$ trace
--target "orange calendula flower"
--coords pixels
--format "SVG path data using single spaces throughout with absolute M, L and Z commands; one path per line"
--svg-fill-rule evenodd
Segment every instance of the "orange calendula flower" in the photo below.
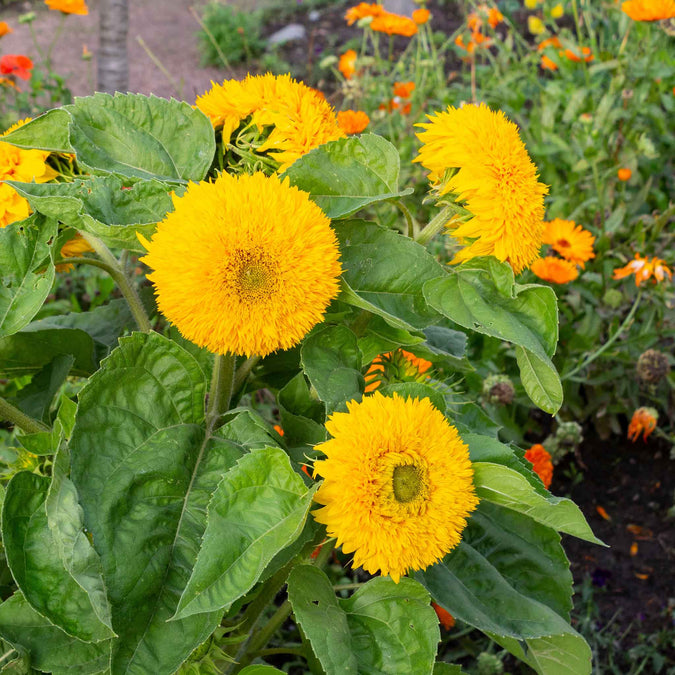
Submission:
M 33 66 L 32 60 L 28 57 L 24 55 L 6 54 L 0 57 L 0 73 L 4 75 L 13 75 L 21 79 L 26 80 L 30 79 Z
M 592 234 L 572 221 L 556 218 L 549 222 L 546 222 L 543 236 L 542 243 L 551 245 L 562 257 L 571 262 L 579 265 L 583 268 L 585 262 L 595 257 L 593 246 L 595 238 Z
M 488 13 L 488 22 L 491 27 L 494 28 L 498 25 L 504 21 L 504 15 L 495 7 L 491 7 Z
M 367 114 L 363 111 L 346 110 L 338 112 L 337 117 L 338 125 L 346 134 L 351 135 L 361 133 L 368 125 L 370 120 Z
M 429 20 L 430 16 L 430 11 L 425 8 L 420 8 L 412 11 L 412 18 L 414 22 L 418 25 L 423 25 Z
M 531 271 L 538 277 L 543 280 L 558 284 L 565 284 L 575 280 L 578 276 L 578 271 L 576 265 L 566 260 L 560 258 L 549 256 L 535 260 L 530 267 Z
M 553 466 L 550 455 L 546 450 L 542 444 L 536 444 L 527 450 L 524 456 L 533 466 L 533 470 L 539 477 L 544 485 L 544 487 L 548 489 L 551 483 L 553 475 Z
M 565 49 L 564 54 L 567 59 L 575 62 L 579 62 L 583 61 L 588 62 L 592 61 L 594 57 L 589 47 L 582 47 L 580 52 L 570 49 Z
M 386 12 L 383 6 L 377 3 L 368 3 L 362 2 L 346 11 L 345 18 L 349 26 L 351 26 L 357 21 L 363 18 L 380 16 Z
M 394 352 L 390 352 L 377 356 L 370 365 L 365 375 L 366 386 L 364 392 L 369 393 L 377 389 L 384 383 L 392 381 L 397 382 L 415 381 L 422 382 L 428 378 L 420 377 L 434 365 L 429 361 L 403 349 L 399 349 Z
M 558 69 L 558 64 L 545 54 L 543 54 L 541 58 L 540 63 L 541 68 L 554 71 Z
M 414 90 L 416 85 L 412 80 L 408 82 L 395 82 L 393 88 L 394 97 L 395 96 L 402 98 L 409 98 Z
M 386 12 L 375 17 L 369 26 L 373 31 L 380 32 L 390 35 L 400 35 L 406 37 L 411 37 L 417 33 L 418 29 L 417 24 L 411 18 L 388 12 Z
M 554 37 L 547 38 L 538 44 L 537 49 L 538 51 L 542 51 L 549 47 L 554 47 L 558 49 L 562 47 L 560 40 L 557 36 L 552 36 Z
M 641 407 L 636 409 L 629 424 L 627 437 L 633 442 L 637 440 L 640 434 L 643 433 L 643 441 L 646 441 L 649 435 L 653 432 L 657 425 L 658 419 L 658 413 L 654 408 L 648 407 Z
M 654 276 L 654 283 L 662 281 L 667 277 L 668 279 L 672 278 L 672 272 L 661 258 L 653 257 L 650 261 L 648 257 L 643 257 L 636 253 L 635 258 L 622 268 L 614 270 L 613 278 L 616 280 L 625 278 L 634 273 L 636 286 L 640 286 L 643 282 Z
M 0 77 L 0 86 L 9 87 L 9 88 L 13 88 L 20 92 L 21 91 L 14 81 L 14 80 L 11 79 L 6 77 Z
M 435 602 L 431 603 L 438 617 L 440 625 L 447 631 L 451 629 L 455 624 L 455 620 L 453 616 L 446 610 Z
M 7 23 L 3 21 L 0 21 L 0 37 L 1 37 L 9 33 L 13 32 L 13 31 Z
M 355 66 L 357 58 L 357 54 L 355 50 L 352 49 L 348 50 L 340 56 L 338 64 L 338 69 L 345 78 L 346 79 L 350 79 L 355 71 Z
M 45 4 L 49 7 L 50 10 L 55 10 L 63 12 L 65 14 L 88 15 L 88 8 L 85 0 L 45 0 Z
M 620 181 L 627 182 L 632 176 L 632 172 L 630 168 L 620 168 L 617 172 L 617 176 Z
M 282 427 L 280 425 L 276 424 L 273 427 L 276 432 L 281 436 L 283 437 L 284 435 L 284 431 Z M 309 473 L 306 474 L 309 476 Z M 304 465 L 303 468 L 304 469 L 305 469 Z
M 675 18 L 675 0 L 626 0 L 621 7 L 624 13 L 634 20 L 639 21 L 655 21 Z
M 467 17 L 467 26 L 471 32 L 478 32 L 482 26 L 483 22 L 481 18 L 477 12 L 470 12 Z

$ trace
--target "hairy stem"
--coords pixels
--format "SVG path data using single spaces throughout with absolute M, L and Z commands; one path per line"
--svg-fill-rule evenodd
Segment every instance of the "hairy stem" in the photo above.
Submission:
M 236 358 L 234 354 L 229 353 L 225 355 L 217 354 L 214 361 L 213 372 L 209 394 L 208 408 L 206 414 L 206 427 L 209 434 L 218 426 L 218 422 L 224 412 L 226 412 L 229 408 L 234 386 L 234 377 Z
M 8 421 L 25 432 L 28 433 L 34 433 L 50 431 L 49 427 L 37 420 L 27 415 L 0 396 L 0 419 Z

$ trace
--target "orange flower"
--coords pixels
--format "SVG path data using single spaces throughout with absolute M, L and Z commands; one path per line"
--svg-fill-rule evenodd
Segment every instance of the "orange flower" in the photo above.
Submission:
M 491 27 L 494 28 L 502 22 L 503 22 L 504 18 L 503 14 L 495 7 L 491 7 L 488 13 L 488 22 Z
M 639 21 L 654 21 L 675 18 L 675 0 L 626 0 L 621 7 L 624 13 L 634 20 Z
M 383 382 L 392 379 L 396 381 L 425 381 L 420 376 L 427 372 L 432 366 L 431 362 L 402 349 L 398 349 L 394 352 L 390 352 L 377 356 L 372 362 L 365 375 L 366 384 L 365 393 L 369 393 L 379 388 Z
M 9 78 L 5 77 L 0 77 L 0 86 L 8 87 L 13 88 L 20 92 L 21 91 L 13 80 Z
M 540 65 L 542 69 L 546 69 L 554 71 L 558 69 L 558 65 L 550 58 L 544 54 L 541 58 Z
M 585 262 L 595 257 L 593 246 L 595 238 L 592 234 L 573 221 L 556 218 L 546 223 L 543 236 L 542 243 L 551 245 L 555 251 L 568 261 L 579 265 L 583 268 Z
M 620 168 L 617 173 L 617 176 L 619 180 L 624 182 L 629 181 L 632 175 L 632 172 L 630 168 Z
M 274 425 L 273 426 L 274 430 L 281 436 L 283 437 L 284 436 L 284 432 L 282 427 L 280 425 L 276 424 Z M 303 468 L 304 469 L 305 469 L 304 465 Z M 306 474 L 309 475 L 309 473 Z
M 451 629 L 455 624 L 455 620 L 453 616 L 446 610 L 442 607 L 436 603 L 432 601 L 432 605 L 438 617 L 440 625 L 447 631 Z
M 0 23 L 0 37 L 1 37 L 9 33 L 13 32 L 13 31 L 6 22 L 2 21 Z
M 623 267 L 615 270 L 613 276 L 615 280 L 622 279 L 634 273 L 636 286 L 640 286 L 642 282 L 654 276 L 654 284 L 664 280 L 667 276 L 670 280 L 672 277 L 672 272 L 662 259 L 654 257 L 650 261 L 647 257 L 643 257 L 636 253 L 635 258 Z
M 574 62 L 581 62 L 583 58 L 585 62 L 591 62 L 594 58 L 589 47 L 581 47 L 581 55 L 571 49 L 565 49 L 564 54 L 568 59 Z
M 415 84 L 412 80 L 408 82 L 395 82 L 393 89 L 394 96 L 406 99 L 410 97 L 415 88 Z
M 45 4 L 48 6 L 50 10 L 55 10 L 63 12 L 65 14 L 88 15 L 88 9 L 85 0 L 45 0 Z
M 25 80 L 30 79 L 31 75 L 30 71 L 33 67 L 33 63 L 31 59 L 24 55 L 5 54 L 0 59 L 0 73 L 4 75 L 10 74 Z
M 368 17 L 374 17 L 382 15 L 386 11 L 383 6 L 377 3 L 370 3 L 362 2 L 346 11 L 345 18 L 350 26 L 360 19 Z
M 628 432 L 627 437 L 634 443 L 637 439 L 642 431 L 643 433 L 643 441 L 646 441 L 647 437 L 653 432 L 657 425 L 658 417 L 658 413 L 654 408 L 648 407 L 640 407 L 634 412 L 628 428 Z
M 346 79 L 350 79 L 355 71 L 355 66 L 357 58 L 356 50 L 350 49 L 340 56 L 338 66 L 339 70 Z
M 576 265 L 566 260 L 550 256 L 537 259 L 532 264 L 530 268 L 535 275 L 543 280 L 558 284 L 565 284 L 570 282 L 578 277 L 578 271 Z
M 411 37 L 417 33 L 417 24 L 411 19 L 407 17 L 387 12 L 385 12 L 374 18 L 370 25 L 372 31 L 381 32 L 390 35 L 399 35 L 407 37 Z
M 533 470 L 539 477 L 544 485 L 544 487 L 548 489 L 551 483 L 553 474 L 553 466 L 550 455 L 546 450 L 542 444 L 536 444 L 527 450 L 524 456 L 533 466 Z
M 413 21 L 418 25 L 423 25 L 429 20 L 430 16 L 430 11 L 425 8 L 421 8 L 413 11 L 412 16 Z
M 544 40 L 537 46 L 537 50 L 541 51 L 549 47 L 554 47 L 558 49 L 562 47 L 562 44 L 557 36 L 553 36 Z
M 367 114 L 363 111 L 345 110 L 337 113 L 337 121 L 338 125 L 345 133 L 349 135 L 361 133 L 368 125 L 370 120 Z
M 470 12 L 467 17 L 467 26 L 471 32 L 478 32 L 482 26 L 482 20 L 479 15 L 475 12 Z

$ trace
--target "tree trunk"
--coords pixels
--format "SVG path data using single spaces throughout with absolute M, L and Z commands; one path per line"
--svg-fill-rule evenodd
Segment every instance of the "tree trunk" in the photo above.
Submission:
M 128 51 L 127 44 L 128 22 L 128 0 L 100 0 L 99 5 L 100 18 L 99 29 L 98 73 L 97 90 L 102 92 L 113 93 L 117 91 L 124 93 L 128 91 Z

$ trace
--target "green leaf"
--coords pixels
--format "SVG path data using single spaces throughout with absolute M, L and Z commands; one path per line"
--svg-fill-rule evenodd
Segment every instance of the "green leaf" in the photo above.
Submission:
M 326 410 L 328 414 L 336 410 L 346 410 L 345 402 L 351 400 L 360 400 L 365 385 L 363 376 L 360 371 L 361 367 L 361 358 L 356 336 L 344 325 L 321 327 L 313 332 L 304 340 L 301 350 L 301 361 L 304 371 L 319 397 L 326 405 Z
M 66 394 L 62 393 L 60 399 L 60 405 L 53 425 L 51 429 L 47 431 L 17 435 L 17 439 L 22 446 L 31 453 L 38 455 L 51 455 L 56 453 L 64 439 L 69 439 L 74 424 L 74 420 L 77 404 L 70 400 Z
M 291 184 L 309 193 L 311 197 L 331 219 L 345 217 L 372 203 L 403 196 L 413 193 L 411 188 L 399 192 L 398 184 L 400 167 L 400 158 L 395 146 L 385 139 L 372 133 L 340 139 L 321 145 L 295 161 L 282 176 L 290 179 Z
M 224 474 L 235 464 L 242 451 L 238 445 L 221 438 L 206 438 L 204 424 L 206 381 L 196 359 L 177 344 L 155 333 L 137 333 L 123 339 L 80 393 L 76 422 L 71 441 L 72 479 L 78 491 L 87 529 L 92 533 L 94 545 L 101 558 L 112 611 L 113 628 L 119 636 L 113 653 L 112 674 L 145 672 L 173 674 L 195 648 L 205 641 L 222 619 L 219 611 L 170 622 L 192 570 L 206 526 L 206 510 L 210 497 Z
M 385 396 L 391 396 L 395 393 L 405 399 L 411 398 L 415 398 L 419 399 L 428 398 L 436 409 L 445 414 L 446 404 L 443 394 L 439 391 L 428 385 L 417 382 L 403 382 L 401 383 L 393 383 L 384 385 L 377 390 Z
M 4 228 L 0 228 L 0 270 L 2 270 L 2 283 L 0 287 L 0 338 L 14 334 L 28 324 L 44 303 L 54 281 L 55 270 L 50 257 L 50 244 L 57 234 L 56 221 L 45 218 L 38 214 L 34 214 L 27 219 L 10 224 Z
M 569 499 L 551 496 L 547 498 L 537 493 L 524 476 L 512 469 L 502 465 L 485 462 L 473 462 L 474 482 L 479 498 L 508 508 L 528 516 L 534 520 L 561 532 L 564 532 L 593 543 L 602 544 L 594 535 L 577 505 Z
M 19 472 L 9 483 L 2 511 L 2 535 L 9 566 L 18 585 L 33 608 L 70 635 L 86 642 L 100 642 L 113 636 L 102 578 L 95 576 L 96 556 L 83 533 L 78 549 L 66 553 L 62 546 L 73 542 L 76 534 L 72 532 L 72 542 L 56 541 L 48 524 L 45 502 L 49 485 L 49 479 L 27 472 Z M 65 520 L 70 519 L 69 527 L 74 528 L 77 506 L 71 493 L 71 503 L 59 513 L 60 525 L 65 527 Z M 68 556 L 68 568 L 64 564 L 63 557 Z M 66 514 L 69 505 L 73 511 Z
M 366 675 L 399 675 L 403 673 L 413 673 L 423 675 L 432 673 L 440 634 L 437 615 L 430 605 L 429 595 L 419 583 L 404 576 L 397 585 L 389 577 L 378 577 L 369 581 L 355 592 L 350 598 L 339 601 L 342 608 L 347 614 L 347 620 L 352 639 L 352 650 L 358 662 L 358 673 Z
M 200 181 L 205 177 L 211 165 L 215 151 L 215 135 L 210 121 L 203 113 L 184 102 L 137 94 L 109 94 L 97 93 L 91 96 L 76 99 L 75 103 L 65 107 L 72 117 L 70 128 L 70 141 L 81 167 L 93 173 L 116 173 L 124 176 L 173 181 Z
M 71 227 L 88 232 L 100 238 L 109 246 L 124 248 L 143 253 L 145 249 L 138 239 L 137 232 L 148 238 L 154 233 L 156 223 L 162 220 L 173 207 L 171 196 L 172 187 L 157 180 L 144 180 L 133 182 L 112 175 L 92 176 L 67 183 L 47 183 L 43 184 L 7 182 L 27 200 L 34 211 L 58 220 Z
M 69 139 L 69 128 L 71 117 L 65 108 L 58 108 L 47 112 L 3 137 L 3 141 L 19 147 L 29 149 L 33 148 L 53 152 L 72 153 L 73 149 Z
M 542 357 L 524 348 L 516 346 L 516 357 L 521 377 L 521 381 L 528 395 L 534 404 L 543 410 L 553 415 L 560 409 L 563 401 L 563 392 L 561 380 L 551 360 L 547 357 Z
M 310 394 L 310 390 L 303 373 L 299 373 L 287 383 L 279 393 L 277 398 L 280 414 L 281 425 L 284 432 L 284 441 L 291 447 L 302 445 L 312 446 L 326 440 L 326 431 L 324 425 L 325 414 L 324 405 Z
M 263 665 L 251 665 L 246 667 L 240 671 L 240 675 L 268 675 L 283 674 L 283 672 L 271 666 Z
M 433 675 L 464 675 L 465 671 L 462 670 L 461 666 L 453 664 L 449 664 L 444 662 L 436 662 L 434 665 Z
M 288 595 L 296 620 L 309 640 L 313 651 L 327 675 L 338 675 L 359 672 L 357 658 L 352 649 L 352 640 L 346 612 L 340 607 L 331 583 L 325 573 L 311 565 L 300 565 L 293 568 L 288 579 Z
M 38 670 L 56 675 L 95 675 L 99 673 L 109 672 L 110 653 L 112 641 L 107 641 L 96 643 L 86 643 L 69 636 L 38 613 L 28 604 L 20 591 L 16 593 L 0 605 L 0 635 L 18 649 L 29 653 L 32 666 Z
M 332 224 L 340 242 L 341 262 L 344 269 L 341 300 L 380 316 L 393 327 L 407 331 L 423 328 L 438 319 L 438 314 L 428 306 L 423 293 L 423 287 L 426 281 L 446 276 L 445 270 L 423 247 L 406 237 L 369 222 L 356 220 Z
M 358 345 L 362 355 L 362 362 L 367 365 L 378 355 L 392 351 L 401 346 L 407 346 L 416 345 L 424 341 L 424 337 L 419 334 L 414 334 L 409 331 L 392 327 L 379 316 L 373 316 L 369 321 L 365 335 L 358 340 Z
M 302 530 L 312 501 L 313 491 L 308 491 L 303 481 L 291 466 L 289 458 L 281 449 L 268 447 L 254 450 L 242 457 L 220 482 L 209 503 L 206 528 L 199 553 L 189 581 L 182 595 L 174 618 L 184 618 L 196 614 L 228 608 L 254 586 L 267 565 L 277 553 L 294 541 Z

